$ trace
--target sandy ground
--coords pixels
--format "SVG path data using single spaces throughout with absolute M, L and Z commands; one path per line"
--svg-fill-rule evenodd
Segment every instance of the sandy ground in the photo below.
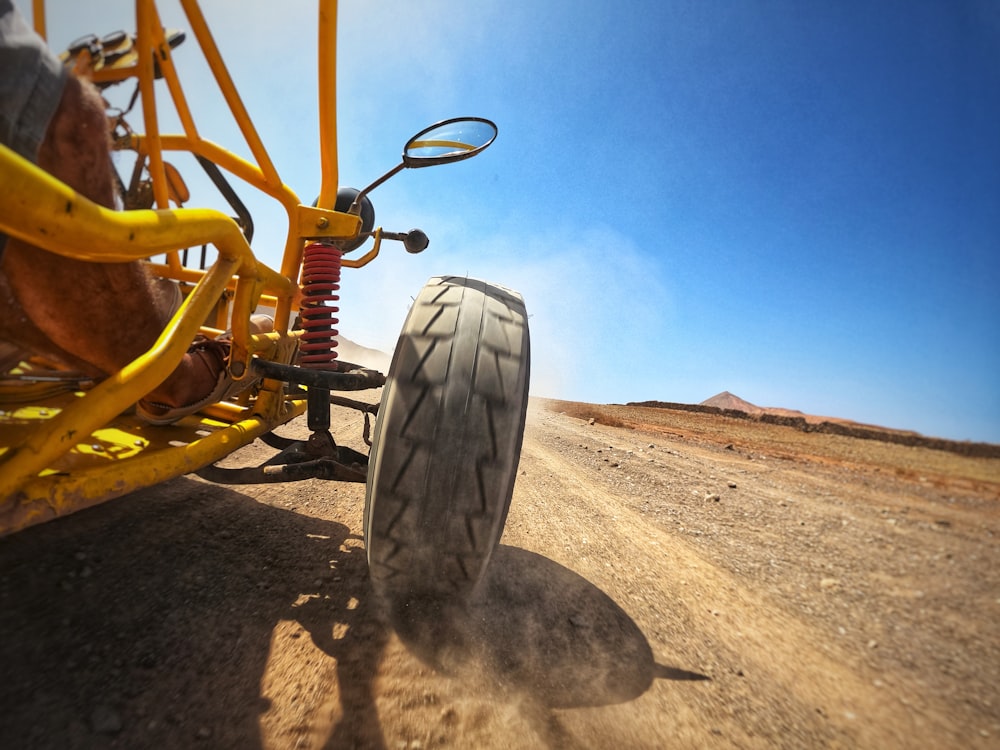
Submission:
M 370 593 L 361 538 L 363 486 L 314 482 L 233 489 L 187 477 L 0 541 L 0 748 L 595 748 L 729 747 L 996 748 L 1000 739 L 1000 462 L 695 414 L 533 402 L 507 531 L 475 601 L 463 612 L 393 621 Z M 337 438 L 360 433 L 360 418 L 346 411 Z M 266 449 L 249 447 L 247 462 Z

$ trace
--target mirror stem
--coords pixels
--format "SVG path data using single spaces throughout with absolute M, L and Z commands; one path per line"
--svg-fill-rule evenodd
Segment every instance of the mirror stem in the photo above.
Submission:
M 401 163 L 377 179 L 358 193 L 349 210 L 350 214 L 360 214 L 360 201 L 371 191 L 383 183 L 402 170 L 405 166 L 405 161 Z

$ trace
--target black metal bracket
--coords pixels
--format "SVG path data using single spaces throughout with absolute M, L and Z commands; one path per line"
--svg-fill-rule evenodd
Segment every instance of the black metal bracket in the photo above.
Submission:
M 318 479 L 355 482 L 365 482 L 367 478 L 368 456 L 345 446 L 337 445 L 329 431 L 330 424 L 329 407 L 333 404 L 359 409 L 365 416 L 364 441 L 369 442 L 369 415 L 377 411 L 377 405 L 365 404 L 330 394 L 331 390 L 361 390 L 381 387 L 385 382 L 384 374 L 348 363 L 335 363 L 336 370 L 311 369 L 281 364 L 255 358 L 251 362 L 251 367 L 257 376 L 308 386 L 308 425 L 312 433 L 307 440 L 294 440 L 269 433 L 261 437 L 265 443 L 279 450 L 271 459 L 255 467 L 228 468 L 211 465 L 194 472 L 202 479 L 221 484 L 259 484 Z
M 323 370 L 306 368 L 276 363 L 259 358 L 252 358 L 251 367 L 254 373 L 262 377 L 291 383 L 295 383 L 309 387 L 338 391 L 366 390 L 380 387 L 385 384 L 386 376 L 377 371 L 340 363 L 339 368 L 349 367 L 354 369 Z
M 335 445 L 328 434 L 316 433 L 307 441 L 294 441 L 266 462 L 256 467 L 226 468 L 211 465 L 194 472 L 204 480 L 222 484 L 262 484 L 317 479 L 356 482 L 366 482 L 368 457 L 348 447 Z

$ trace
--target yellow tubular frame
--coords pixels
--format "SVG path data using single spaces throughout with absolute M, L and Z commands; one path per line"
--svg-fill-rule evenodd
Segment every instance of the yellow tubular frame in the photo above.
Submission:
M 0 444 L 0 535 L 187 473 L 213 462 L 305 410 L 305 398 L 288 398 L 281 384 L 267 380 L 249 410 L 225 403 L 214 410 L 223 420 L 191 417 L 185 440 L 177 440 L 179 427 L 129 426 L 141 437 L 136 455 L 65 472 L 50 468 L 76 450 L 161 382 L 176 368 L 202 324 L 224 293 L 231 294 L 233 346 L 229 367 L 234 377 L 245 377 L 253 354 L 289 363 L 296 347 L 296 333 L 249 334 L 248 318 L 264 295 L 275 304 L 276 331 L 286 331 L 301 295 L 298 282 L 305 239 L 352 237 L 360 230 L 360 218 L 333 211 L 337 189 L 337 166 L 335 70 L 337 0 L 319 0 L 319 106 L 322 183 L 318 207 L 304 206 L 279 176 L 230 77 L 196 0 L 180 0 L 196 39 L 256 162 L 252 163 L 200 137 L 172 61 L 154 0 L 136 0 L 138 62 L 133 67 L 97 71 L 97 82 L 138 78 L 146 133 L 132 136 L 131 147 L 147 158 L 157 210 L 115 212 L 93 203 L 1 145 L 0 174 L 5 192 L 0 204 L 0 231 L 59 255 L 95 262 L 124 262 L 166 254 L 167 264 L 151 267 L 156 274 L 196 284 L 152 348 L 88 392 L 71 397 L 13 445 Z M 207 158 L 279 202 L 288 214 L 288 228 L 280 272 L 258 262 L 235 221 L 219 212 L 205 209 L 169 209 L 163 151 L 186 151 Z M 154 85 L 154 54 L 184 131 L 182 135 L 159 133 Z M 219 258 L 206 272 L 181 267 L 179 249 L 206 244 L 215 245 Z M 44 0 L 32 0 L 35 30 L 45 35 Z

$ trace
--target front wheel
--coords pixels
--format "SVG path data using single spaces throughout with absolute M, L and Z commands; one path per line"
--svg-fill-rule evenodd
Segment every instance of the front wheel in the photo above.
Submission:
M 480 580 L 503 531 L 515 481 L 524 428 L 529 386 L 529 336 L 524 301 L 518 293 L 481 281 L 458 277 L 431 278 L 416 298 L 405 323 L 393 357 L 378 414 L 369 463 L 364 519 L 364 533 L 372 582 L 378 592 L 397 605 L 421 599 L 456 601 L 464 600 Z

